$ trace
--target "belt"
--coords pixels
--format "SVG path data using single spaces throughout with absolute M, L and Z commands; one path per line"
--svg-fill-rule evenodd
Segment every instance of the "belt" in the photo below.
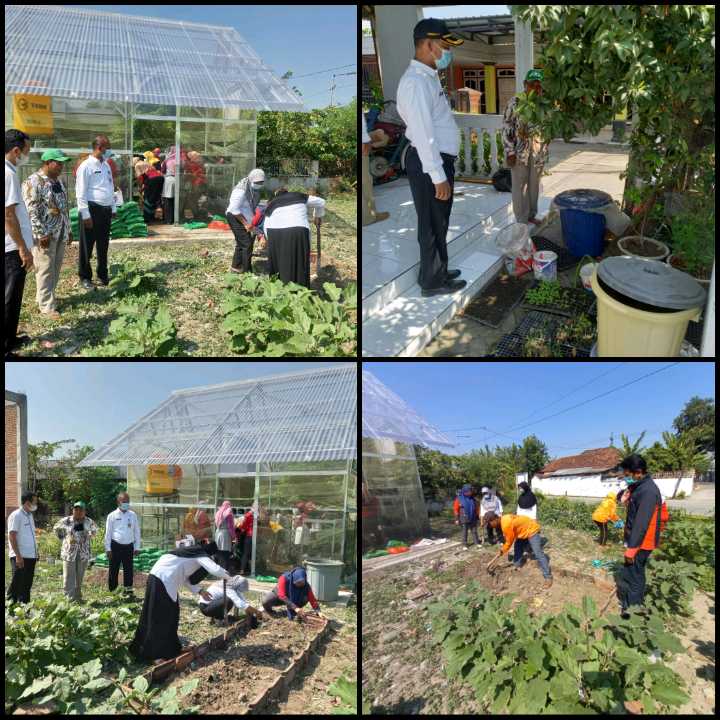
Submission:
M 444 157 L 450 158 L 454 160 L 457 158 L 457 155 L 453 155 L 448 153 L 440 152 L 441 156 Z M 413 145 L 411 143 L 410 147 L 417 152 L 417 148 Z

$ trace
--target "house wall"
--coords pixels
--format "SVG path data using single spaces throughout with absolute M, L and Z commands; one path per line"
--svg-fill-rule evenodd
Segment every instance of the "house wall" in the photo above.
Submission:
M 600 474 L 594 475 L 570 476 L 539 478 L 537 475 L 533 477 L 531 485 L 533 489 L 554 496 L 594 497 L 601 498 L 611 491 L 619 491 L 623 485 L 618 478 L 605 478 Z M 694 474 L 671 474 L 663 473 L 653 478 L 664 498 L 670 498 L 682 491 L 689 496 L 693 490 L 693 480 Z

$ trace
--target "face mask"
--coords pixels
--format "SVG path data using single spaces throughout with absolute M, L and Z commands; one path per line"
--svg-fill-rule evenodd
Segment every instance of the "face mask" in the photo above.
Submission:
M 636 482 L 636 481 L 632 476 L 628 475 L 627 475 L 622 479 L 629 485 L 630 485 Z
M 103 156 L 103 159 L 108 160 L 112 157 L 112 153 L 111 150 L 107 149 L 103 152 L 102 158 Z
M 16 166 L 22 166 L 26 165 L 29 161 L 29 155 L 21 154 L 18 159 L 16 163 Z
M 127 511 L 129 508 L 129 504 L 128 502 L 124 502 L 120 504 L 120 509 L 124 511 Z
M 30 512 L 34 512 L 37 511 L 37 505 L 31 505 L 30 508 Z
M 261 184 L 252 183 L 251 186 L 253 190 L 261 190 L 264 186 L 265 185 Z
M 436 60 L 436 69 L 443 69 L 447 68 L 451 61 L 453 56 L 451 51 L 444 49 L 443 48 L 441 58 Z

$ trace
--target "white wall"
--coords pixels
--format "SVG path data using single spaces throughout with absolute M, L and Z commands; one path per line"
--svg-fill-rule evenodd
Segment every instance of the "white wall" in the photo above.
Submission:
M 537 490 L 547 495 L 558 496 L 592 497 L 603 498 L 611 491 L 618 492 L 623 485 L 619 479 L 608 479 L 603 481 L 601 474 L 596 475 L 572 476 L 541 478 L 534 476 L 531 485 L 533 490 Z M 670 498 L 683 490 L 688 497 L 693 492 L 693 476 L 653 478 L 664 498 Z

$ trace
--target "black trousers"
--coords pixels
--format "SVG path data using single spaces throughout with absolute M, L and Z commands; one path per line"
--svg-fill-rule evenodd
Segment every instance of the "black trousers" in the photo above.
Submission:
M 232 268 L 236 270 L 241 270 L 246 273 L 251 271 L 251 262 L 254 240 L 245 229 L 241 222 L 237 220 L 235 216 L 230 213 L 226 213 L 226 217 L 235 237 L 236 246 L 232 261 Z
M 407 154 L 406 163 L 407 174 L 414 203 L 418 218 L 418 240 L 420 247 L 420 260 L 419 283 L 421 288 L 428 289 L 444 285 L 448 267 L 447 243 L 446 239 L 453 200 L 452 193 L 449 200 L 441 201 L 435 198 L 435 187 L 429 174 L 423 172 L 422 165 L 416 149 L 411 146 Z M 452 190 L 454 186 L 454 156 L 441 154 L 445 174 Z
M 224 612 L 223 599 L 220 597 L 212 600 L 208 603 L 199 605 L 202 614 L 206 616 L 219 620 L 224 619 Z M 233 606 L 233 602 L 229 599 L 227 597 L 225 601 L 228 614 L 229 614 Z
M 133 544 L 120 544 L 111 540 L 111 556 L 109 566 L 109 590 L 112 591 L 118 587 L 119 570 L 121 563 L 123 570 L 123 584 L 125 588 L 133 588 Z
M 463 531 L 463 543 L 466 547 L 468 544 L 468 531 L 471 531 L 473 537 L 476 545 L 480 545 L 480 539 L 478 535 L 477 528 L 477 519 L 472 522 L 468 523 L 462 523 Z
M 243 549 L 242 553 L 240 575 L 249 575 L 250 570 L 252 547 L 252 536 L 245 535 L 243 542 Z
M 10 558 L 12 573 L 11 582 L 7 591 L 7 597 L 9 601 L 25 603 L 30 602 L 30 592 L 33 581 L 36 562 L 36 558 L 24 558 L 24 568 L 18 568 L 15 557 Z
M 631 605 L 643 605 L 646 583 L 646 577 L 645 573 L 647 564 L 651 551 L 639 549 L 632 564 L 624 566 L 621 570 L 620 577 L 620 587 L 619 592 L 622 608 L 626 609 Z
M 495 544 L 503 539 L 502 534 L 500 528 L 494 528 L 487 524 L 486 529 L 486 539 L 491 543 Z
M 93 249 L 97 248 L 97 277 L 104 284 L 108 284 L 108 271 L 107 260 L 112 213 L 112 207 L 104 206 L 89 201 L 88 206 L 93 225 L 93 229 L 85 229 L 82 216 L 79 221 L 79 276 L 81 280 L 92 281 L 92 272 L 90 262 L 92 258 Z
M 5 310 L 4 321 L 5 353 L 9 352 L 16 338 L 26 276 L 26 272 L 20 260 L 19 251 L 5 252 Z
M 162 197 L 163 218 L 165 224 L 174 224 L 174 198 L 170 198 Z
M 598 521 L 593 521 L 598 527 L 600 532 L 599 539 L 599 543 L 604 546 L 607 542 L 608 534 L 608 523 L 602 523 Z

